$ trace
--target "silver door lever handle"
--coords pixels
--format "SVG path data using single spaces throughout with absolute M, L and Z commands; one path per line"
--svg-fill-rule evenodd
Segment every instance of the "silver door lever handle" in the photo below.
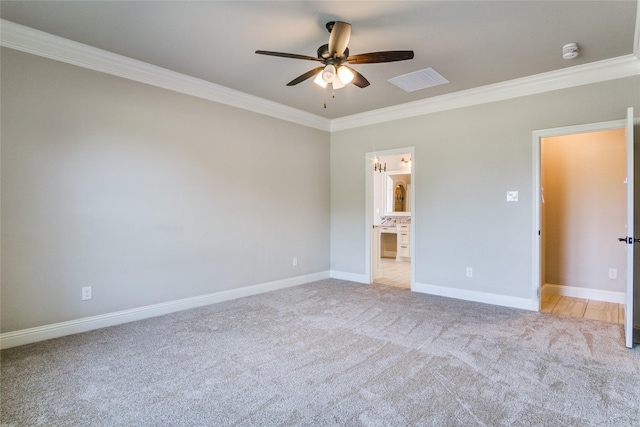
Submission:
M 640 238 L 626 237 L 622 237 L 624 238 L 619 238 L 617 239 L 621 242 L 624 242 L 629 244 L 638 243 L 640 242 Z

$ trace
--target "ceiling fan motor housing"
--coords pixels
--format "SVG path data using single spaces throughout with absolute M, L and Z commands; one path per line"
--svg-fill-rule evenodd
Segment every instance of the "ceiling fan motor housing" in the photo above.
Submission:
M 317 49 L 317 57 L 324 60 L 332 60 L 331 56 L 329 52 L 328 44 L 324 44 Z M 341 58 L 347 58 L 349 55 L 349 50 L 350 49 L 346 48 Z M 326 62 L 329 63 L 328 61 Z

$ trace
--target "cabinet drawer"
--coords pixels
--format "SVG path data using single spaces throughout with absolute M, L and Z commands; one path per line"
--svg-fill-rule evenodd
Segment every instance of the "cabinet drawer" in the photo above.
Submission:
M 398 245 L 398 256 L 408 258 L 410 257 L 410 249 L 409 245 Z
M 396 234 L 398 235 L 398 243 L 401 244 L 407 244 L 407 246 L 410 242 L 410 236 L 409 232 L 404 231 L 400 231 Z
M 397 231 L 396 227 L 379 227 L 378 230 L 382 233 L 392 233 L 396 234 L 397 232 Z
M 398 232 L 409 232 L 410 230 L 410 224 L 398 224 L 397 227 Z

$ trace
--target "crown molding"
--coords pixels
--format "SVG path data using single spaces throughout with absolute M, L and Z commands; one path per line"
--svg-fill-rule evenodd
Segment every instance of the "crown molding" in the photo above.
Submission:
M 332 132 L 460 108 L 610 80 L 640 75 L 640 62 L 637 51 L 640 47 L 640 10 L 637 19 L 633 54 L 571 67 L 439 96 L 331 120 L 326 118 L 189 76 L 37 30 L 5 20 L 0 20 L 0 45 L 13 49 L 151 85 L 235 107 L 321 130 Z
M 640 75 L 640 60 L 633 54 L 585 64 L 507 81 L 452 93 L 380 109 L 332 120 L 331 125 L 331 132 L 408 118 L 433 113 L 536 94 L 616 79 Z
M 206 81 L 80 43 L 73 41 L 2 19 L 0 23 L 0 45 L 17 50 L 143 83 L 262 114 L 302 125 L 327 131 L 330 129 L 330 120 L 319 116 Z
M 636 11 L 636 21 L 634 37 L 634 48 L 633 53 L 634 53 L 636 57 L 640 58 L 640 0 L 637 0 Z

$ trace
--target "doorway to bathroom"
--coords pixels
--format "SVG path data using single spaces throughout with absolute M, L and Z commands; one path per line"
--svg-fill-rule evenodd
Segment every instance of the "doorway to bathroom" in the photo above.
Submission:
M 415 197 L 414 172 L 415 168 L 414 147 L 367 153 L 367 234 L 367 248 L 369 264 L 367 269 L 369 273 L 368 282 L 408 289 L 412 288 L 414 273 Z

